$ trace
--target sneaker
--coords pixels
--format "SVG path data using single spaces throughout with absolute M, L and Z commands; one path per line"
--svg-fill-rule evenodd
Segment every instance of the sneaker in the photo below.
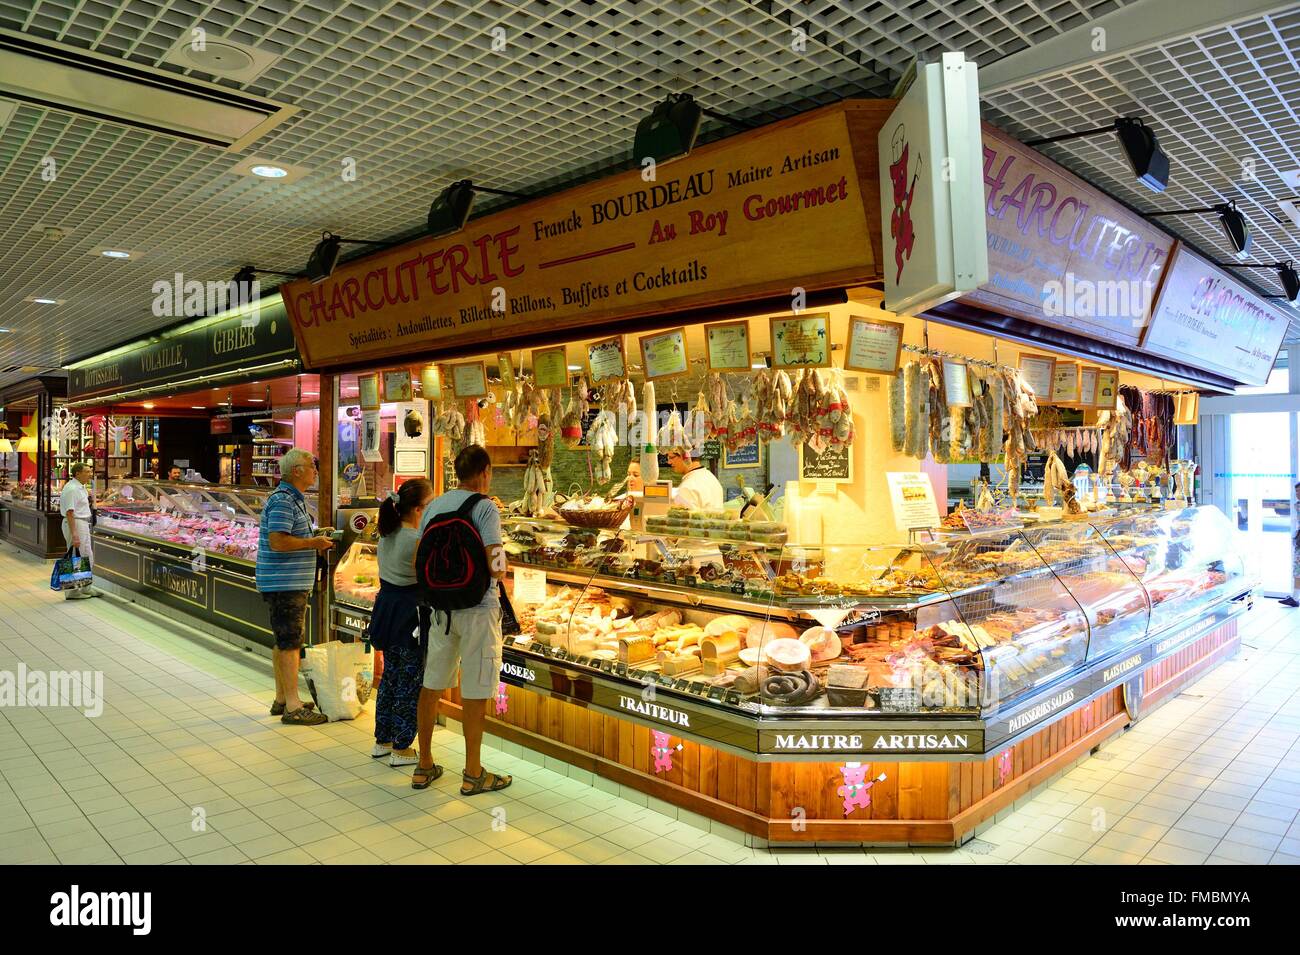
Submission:
M 408 754 L 402 754 L 396 750 L 392 752 L 389 759 L 389 765 L 394 768 L 418 765 L 419 761 L 418 752 L 412 749 Z
M 392 751 L 391 745 L 386 745 L 377 743 L 372 747 L 371 758 L 378 759 L 390 755 Z
M 287 713 L 281 717 L 281 722 L 290 725 L 315 726 L 328 722 L 328 717 L 321 713 L 303 707 L 291 713 Z
M 1292 608 L 1300 607 L 1300 602 L 1297 601 L 1295 597 L 1288 597 L 1279 601 L 1283 605 Z

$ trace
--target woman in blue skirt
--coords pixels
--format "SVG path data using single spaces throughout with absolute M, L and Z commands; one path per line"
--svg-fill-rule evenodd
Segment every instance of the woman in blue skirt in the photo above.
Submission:
M 418 751 L 412 747 L 417 732 L 417 708 L 423 673 L 423 654 L 427 641 L 430 615 L 427 607 L 421 605 L 414 564 L 420 536 L 418 526 L 424 508 L 434 495 L 431 483 L 423 478 L 406 481 L 380 505 L 378 519 L 379 540 L 377 548 L 380 582 L 369 629 L 371 647 L 384 653 L 384 675 L 380 683 L 376 708 L 374 758 L 388 757 L 390 766 L 400 767 L 418 764 Z

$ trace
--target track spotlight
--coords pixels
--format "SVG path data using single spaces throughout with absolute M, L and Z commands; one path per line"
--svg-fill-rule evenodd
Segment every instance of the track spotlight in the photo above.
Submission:
M 453 234 L 461 230 L 469 218 L 475 194 L 479 192 L 521 199 L 529 198 L 526 194 L 474 185 L 471 180 L 465 179 L 453 183 L 442 191 L 430 206 L 427 222 L 427 235 L 435 238 Z
M 314 248 L 303 273 L 314 284 L 321 282 L 332 274 L 338 262 L 342 244 L 354 244 L 378 246 L 384 246 L 389 243 L 367 240 L 359 240 L 340 237 L 327 231 L 322 233 L 322 238 Z
M 1238 210 L 1235 202 L 1221 203 L 1203 208 L 1146 213 L 1150 218 L 1196 214 L 1215 213 L 1218 217 L 1225 237 L 1237 257 L 1241 259 L 1248 257 L 1252 239 L 1250 225 L 1243 213 Z
M 1159 193 L 1164 191 L 1168 183 L 1169 171 L 1168 157 L 1159 147 L 1154 131 L 1139 119 L 1134 117 L 1117 117 L 1111 125 L 1089 130 L 1029 141 L 1024 144 L 1031 147 L 1079 138 L 1099 135 L 1114 132 L 1118 138 L 1127 160 L 1136 178 L 1151 191 Z

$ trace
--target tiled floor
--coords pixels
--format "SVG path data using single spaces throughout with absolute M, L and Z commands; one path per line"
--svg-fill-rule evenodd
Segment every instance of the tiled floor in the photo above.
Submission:
M 538 766 L 511 746 L 487 752 L 488 765 L 517 777 L 509 791 L 468 800 L 457 797 L 460 737 L 445 728 L 434 735 L 439 759 L 450 771 L 427 792 L 412 791 L 407 773 L 368 759 L 370 720 L 288 728 L 267 715 L 271 675 L 267 661 L 109 598 L 66 603 L 46 588 L 48 566 L 4 546 L 0 560 L 0 671 L 102 670 L 106 708 L 96 719 L 70 707 L 0 707 L 0 863 L 703 863 L 707 864 L 1298 863 L 1300 852 L 1300 614 L 1264 600 L 1244 623 L 1246 650 L 958 849 L 752 849 L 727 830 L 703 831 L 704 819 L 666 815 L 640 795 L 551 762 Z

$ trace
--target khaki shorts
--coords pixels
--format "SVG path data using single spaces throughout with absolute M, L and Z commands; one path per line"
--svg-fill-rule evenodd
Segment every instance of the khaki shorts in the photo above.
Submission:
M 450 631 L 447 633 L 447 616 L 439 611 L 435 611 L 430 633 L 423 682 L 424 687 L 433 690 L 444 690 L 455 686 L 457 669 L 461 669 L 460 690 L 462 699 L 485 700 L 495 696 L 500 680 L 503 642 L 500 607 L 494 606 L 456 610 L 451 613 Z

